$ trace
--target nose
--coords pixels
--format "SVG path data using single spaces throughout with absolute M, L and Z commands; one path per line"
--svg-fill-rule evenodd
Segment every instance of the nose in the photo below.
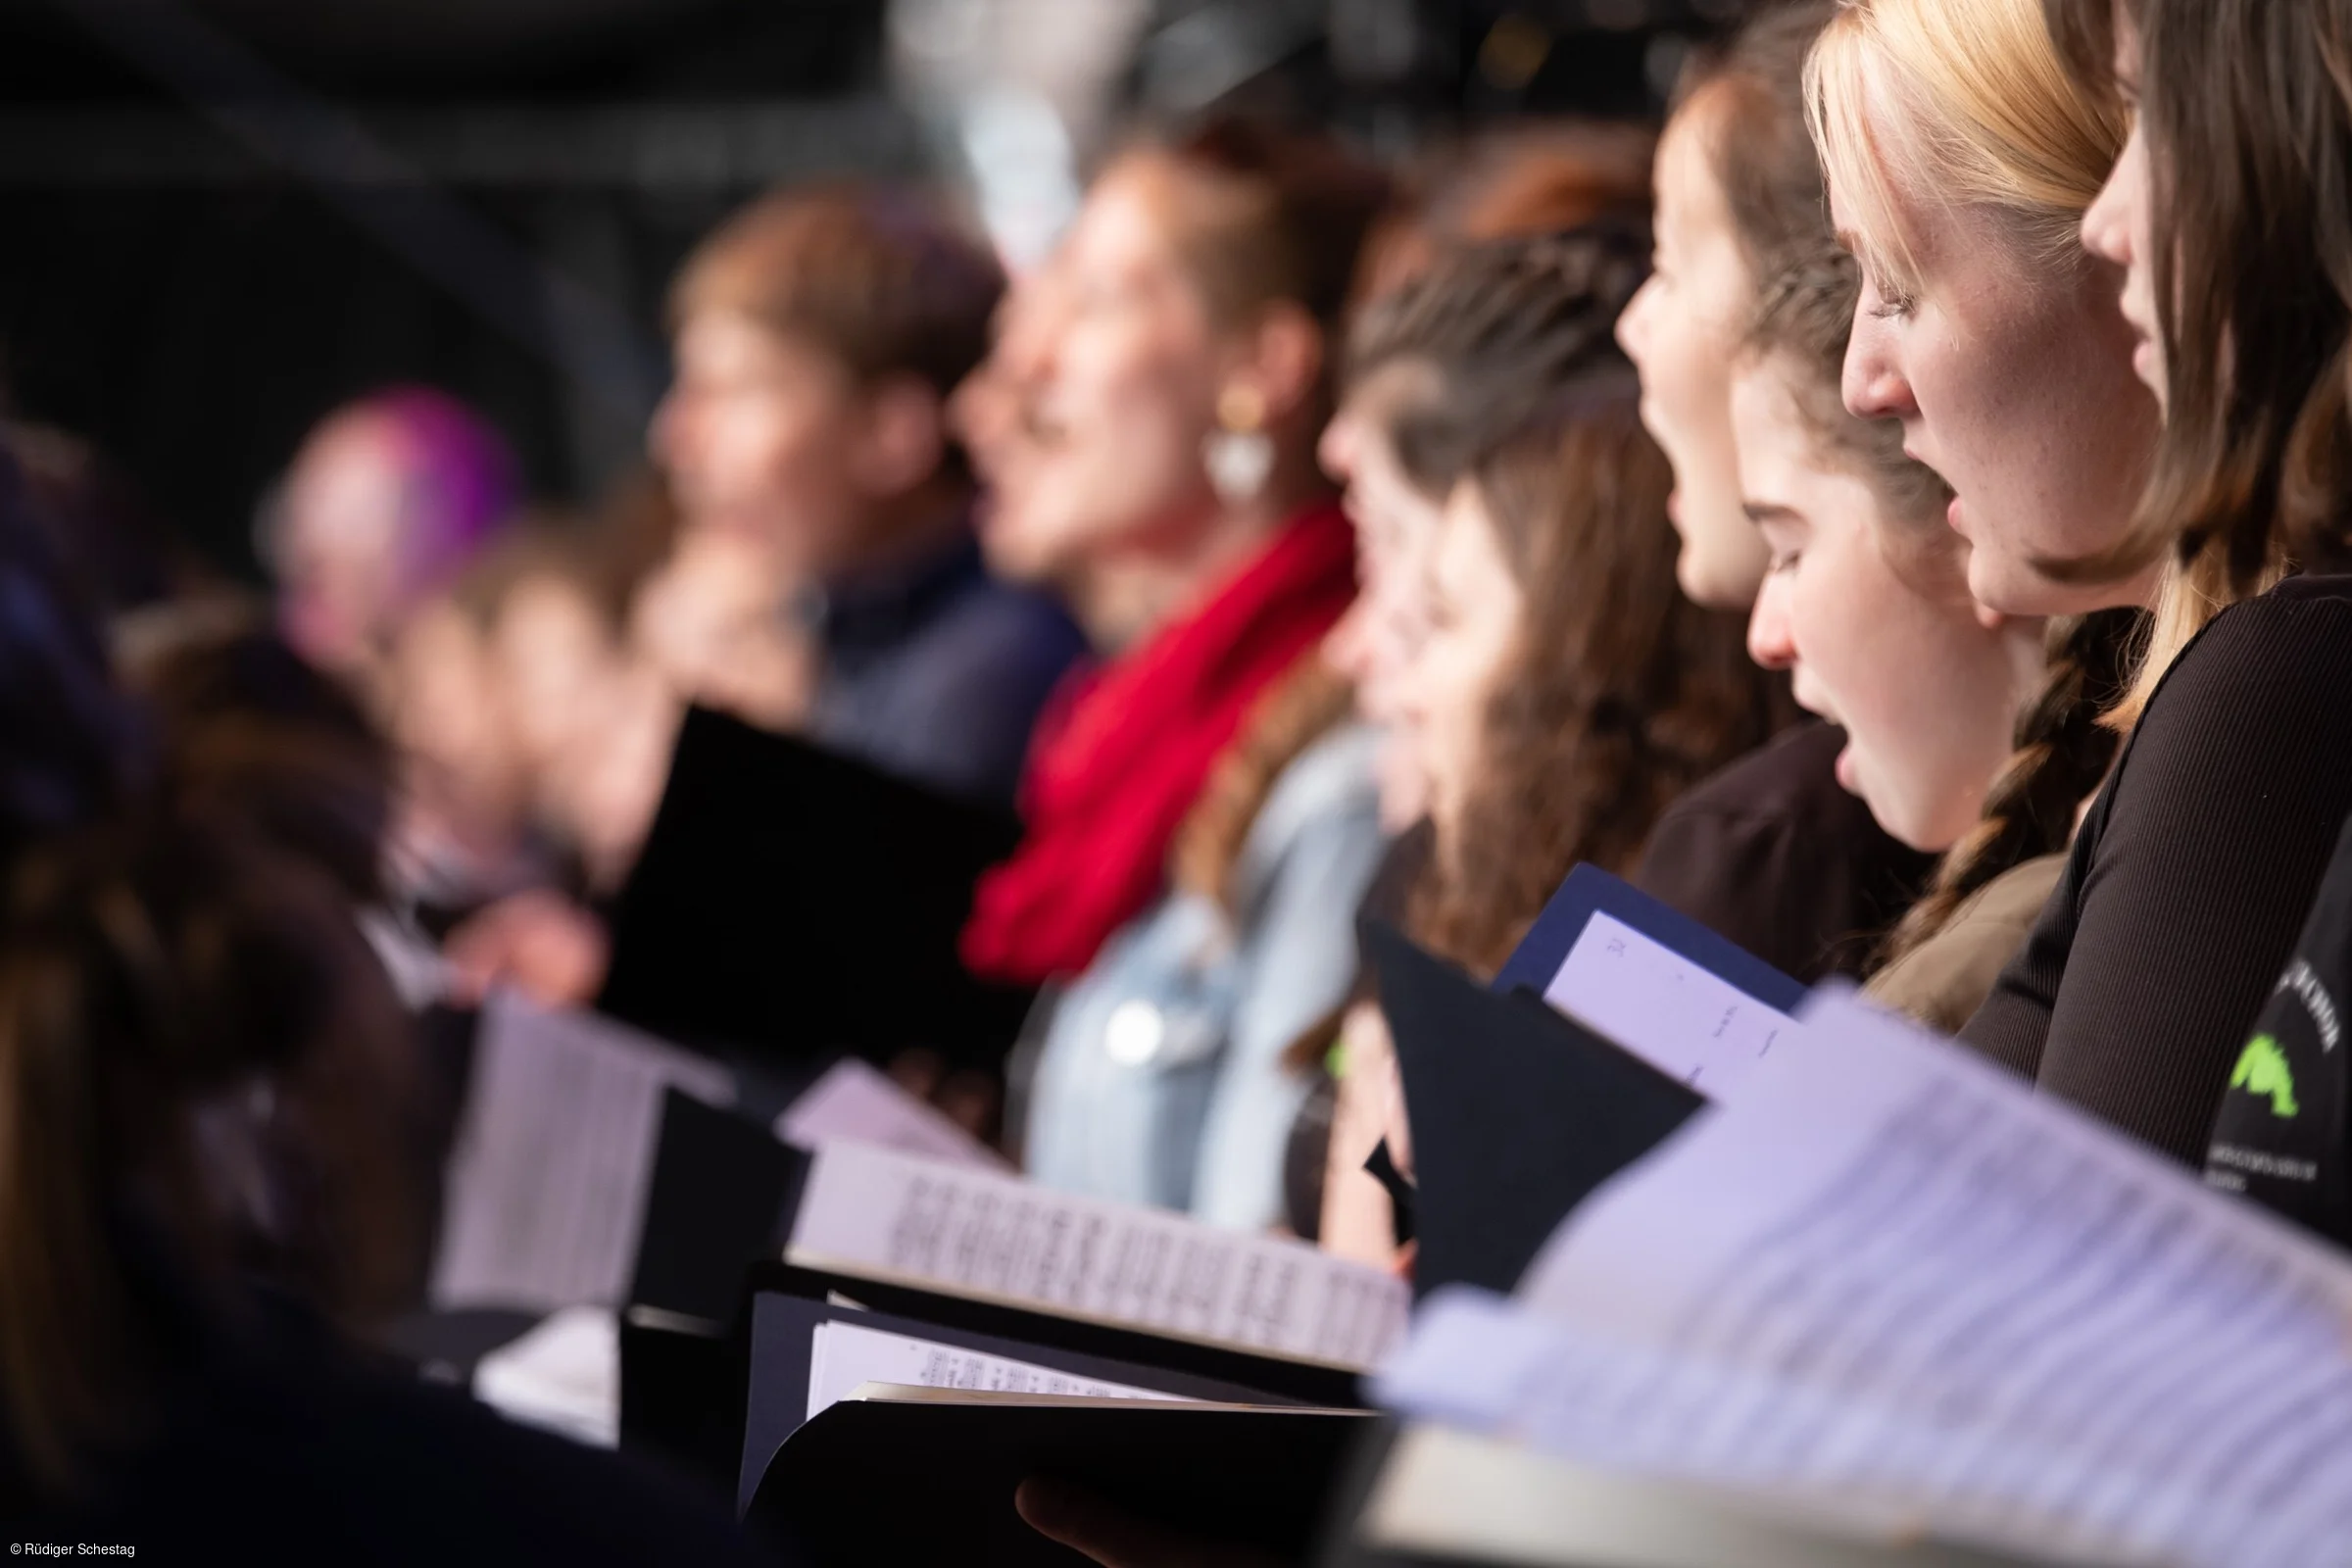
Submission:
M 1642 360 L 1648 315 L 1657 285 L 1654 274 L 1642 284 L 1621 313 L 1615 324 L 1614 335 L 1619 345 L 1638 368 Z
M 1858 309 L 1843 364 L 1841 391 L 1846 410 L 1859 418 L 1900 418 L 1917 414 L 1917 404 L 1894 352 L 1893 329 L 1888 320 Z
M 1784 572 L 1769 573 L 1752 607 L 1746 643 L 1751 659 L 1765 669 L 1778 670 L 1793 668 L 1797 658 L 1788 602 L 1789 589 L 1788 574 Z
M 2127 199 L 2128 189 L 2139 167 L 2134 161 L 2142 153 L 2141 133 L 2136 122 L 2117 162 L 2081 222 L 2081 237 L 2084 248 L 2096 257 L 2129 269 L 2133 259 Z
M 1360 443 L 1356 419 L 1344 411 L 1332 417 L 1317 442 L 1318 465 L 1334 481 L 1344 485 L 1351 479 Z

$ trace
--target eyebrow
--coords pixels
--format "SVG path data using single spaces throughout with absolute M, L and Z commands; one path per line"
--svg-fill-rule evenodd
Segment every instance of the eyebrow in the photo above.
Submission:
M 1802 514 L 1795 509 L 1786 504 L 1754 501 L 1742 501 L 1742 511 L 1751 522 L 1760 525 L 1769 522 L 1802 522 Z

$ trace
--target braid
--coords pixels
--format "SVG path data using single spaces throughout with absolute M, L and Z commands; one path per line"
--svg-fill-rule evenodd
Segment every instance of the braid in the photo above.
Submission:
M 1388 436 L 1407 476 L 1426 493 L 1442 496 L 1501 433 L 1522 429 L 1561 396 L 1591 383 L 1629 380 L 1631 374 L 1613 341 L 1615 319 L 1647 272 L 1647 228 L 1630 220 L 1608 220 L 1562 235 L 1514 238 L 1467 245 L 1443 256 L 1430 271 L 1376 301 L 1360 318 L 1348 345 L 1347 377 L 1356 385 L 1390 366 L 1417 364 L 1434 371 L 1437 384 L 1393 414 Z
M 2081 804 L 2102 783 L 2122 737 L 2101 718 L 2128 687 L 2135 652 L 2144 638 L 2147 616 L 2128 608 L 2051 620 L 2048 633 L 2049 668 L 2043 688 L 2019 715 L 2014 754 L 1992 784 L 1978 824 L 1945 854 L 1931 888 L 1890 933 L 1880 954 L 1879 967 L 1914 951 L 1942 930 L 1970 898 L 1994 879 L 2027 859 L 2062 851 L 2071 841 Z

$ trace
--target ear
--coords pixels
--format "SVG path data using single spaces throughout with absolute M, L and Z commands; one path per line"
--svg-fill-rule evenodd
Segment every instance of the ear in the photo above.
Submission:
M 1238 362 L 1228 370 L 1226 385 L 1245 387 L 1256 394 L 1270 423 L 1279 423 L 1295 416 L 1313 398 L 1324 364 L 1324 333 L 1319 323 L 1302 308 L 1292 302 L 1279 302 L 1265 309 L 1238 341 Z
M 937 391 L 918 377 L 902 375 L 886 378 L 866 391 L 860 431 L 850 456 L 850 471 L 859 490 L 878 501 L 905 495 L 926 483 L 939 469 L 945 457 L 947 438 L 945 404 Z

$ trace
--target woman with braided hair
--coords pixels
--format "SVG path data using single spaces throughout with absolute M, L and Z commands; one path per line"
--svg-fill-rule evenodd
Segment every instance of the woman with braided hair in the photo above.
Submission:
M 1676 586 L 1676 541 L 1662 514 L 1673 472 L 1640 421 L 1638 380 L 1611 334 L 1618 312 L 1642 275 L 1642 232 L 1630 225 L 1595 225 L 1561 236 L 1498 241 L 1455 252 L 1365 312 L 1351 339 L 1348 371 L 1357 388 L 1389 384 L 1392 396 L 1350 400 L 1411 487 L 1444 508 L 1425 555 L 1426 623 L 1397 676 L 1398 738 L 1427 789 L 1429 857 L 1407 901 L 1407 925 L 1424 944 L 1480 973 L 1497 969 L 1563 876 L 1583 860 L 1622 873 L 1632 869 L 1662 810 L 1696 782 L 1764 741 L 1789 713 L 1779 682 L 1745 659 L 1737 614 L 1692 604 Z M 1331 1250 L 1382 1262 L 1394 1252 L 1387 1194 L 1362 1165 L 1379 1136 L 1400 1161 L 1407 1156 L 1385 1040 L 1360 1011 L 1348 1020 L 1344 1077 L 1326 1172 L 1322 1241 Z
M 2078 811 L 2111 761 L 2117 739 L 2097 718 L 2119 694 L 2132 612 L 2040 619 L 1984 616 L 1967 591 L 1968 548 L 1943 522 L 1949 492 L 1932 471 L 1903 454 L 1897 426 L 1855 418 L 1842 408 L 1838 387 L 1860 275 L 1823 227 L 1816 250 L 1769 283 L 1731 387 L 1743 503 L 1770 550 L 1769 569 L 1750 622 L 1750 650 L 1761 663 L 1791 669 L 1797 700 L 1846 730 L 1837 775 L 1897 839 L 1922 850 L 1947 852 L 1934 886 L 1896 927 L 1868 988 L 1875 997 L 1948 1031 L 1967 1021 L 2020 944 L 2057 878 Z

